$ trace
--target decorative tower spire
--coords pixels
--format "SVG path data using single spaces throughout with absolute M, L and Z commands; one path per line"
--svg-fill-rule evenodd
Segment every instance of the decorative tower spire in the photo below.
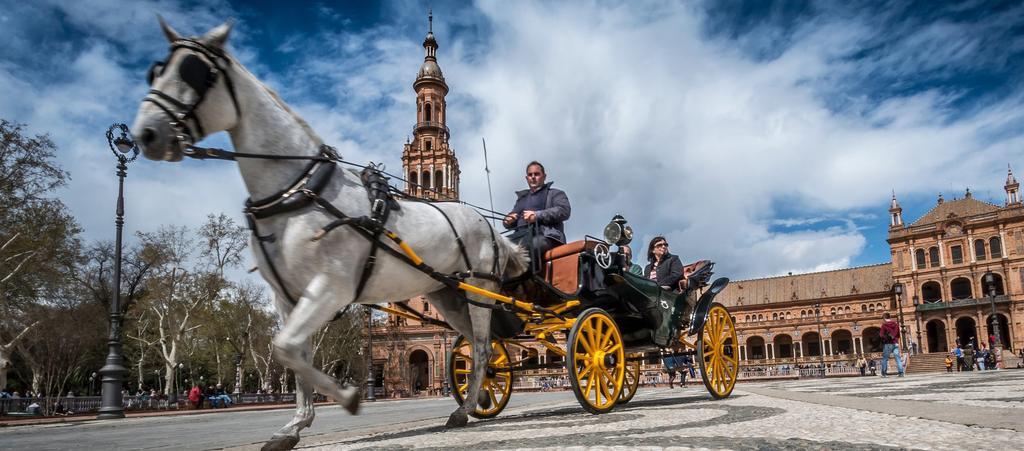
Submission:
M 903 227 L 902 209 L 898 202 L 896 198 L 895 192 L 893 189 L 892 197 L 889 210 L 891 219 L 890 227 L 891 229 Z
M 1014 206 L 1018 207 L 1022 205 L 1021 195 L 1019 189 L 1020 185 L 1013 176 L 1012 170 L 1008 163 L 1008 174 L 1006 182 L 1004 186 L 1007 196 L 1007 206 Z
M 432 10 L 428 10 L 428 31 L 423 42 L 425 53 L 424 60 L 413 84 L 413 88 L 416 93 L 417 117 L 413 130 L 412 140 L 405 145 L 402 158 L 404 173 L 409 177 L 405 193 L 434 200 L 458 200 L 460 169 L 454 152 L 449 146 L 449 130 L 446 124 L 446 96 L 449 89 L 437 60 L 436 53 L 438 46 L 432 30 Z

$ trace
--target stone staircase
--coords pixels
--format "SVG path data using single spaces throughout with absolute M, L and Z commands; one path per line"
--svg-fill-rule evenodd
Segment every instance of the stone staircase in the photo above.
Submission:
M 937 353 L 922 353 L 916 354 L 910 357 L 906 371 L 908 373 L 927 373 L 946 372 L 945 357 L 949 353 L 939 352 Z

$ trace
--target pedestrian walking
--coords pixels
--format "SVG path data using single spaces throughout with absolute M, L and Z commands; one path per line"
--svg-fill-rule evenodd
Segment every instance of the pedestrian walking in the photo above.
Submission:
M 883 378 L 888 377 L 888 364 L 890 353 L 894 357 L 899 378 L 904 376 L 904 370 L 900 354 L 899 344 L 900 332 L 897 322 L 893 321 L 889 312 L 883 313 L 883 323 L 879 333 L 883 343 L 883 356 L 881 364 L 881 373 Z
M 866 375 L 867 365 L 866 359 L 864 358 L 863 354 L 859 354 L 858 357 L 859 357 L 855 365 L 859 368 L 860 374 L 862 377 Z
M 956 360 L 956 368 L 957 372 L 963 371 L 964 365 L 964 353 L 958 342 L 956 347 L 953 352 Z

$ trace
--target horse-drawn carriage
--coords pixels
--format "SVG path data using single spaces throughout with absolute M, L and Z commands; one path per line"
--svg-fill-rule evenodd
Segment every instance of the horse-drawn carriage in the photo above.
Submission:
M 296 413 L 263 447 L 267 450 L 289 449 L 299 441 L 299 432 L 313 423 L 313 388 L 356 413 L 360 400 L 359 388 L 343 385 L 311 364 L 310 337 L 351 303 L 370 305 L 423 295 L 445 318 L 449 325 L 469 338 L 458 339 L 448 360 L 450 380 L 460 406 L 449 416 L 447 427 L 467 425 L 469 415 L 487 418 L 498 414 L 509 401 L 515 372 L 531 367 L 508 354 L 508 348 L 531 338 L 564 358 L 575 395 L 588 412 L 603 413 L 633 397 L 639 384 L 642 353 L 657 350 L 696 355 L 706 387 L 716 399 L 730 395 L 736 380 L 738 365 L 734 322 L 724 307 L 712 301 L 728 282 L 724 277 L 709 284 L 711 262 L 691 264 L 687 290 L 678 294 L 624 271 L 621 256 L 609 247 L 627 244 L 632 236 L 621 217 L 611 221 L 602 239 L 589 237 L 526 259 L 509 239 L 499 235 L 477 210 L 456 202 L 433 203 L 388 197 L 387 181 L 377 167 L 365 167 L 362 173 L 342 168 L 352 164 L 323 142 L 302 118 L 225 50 L 231 25 L 224 24 L 199 37 L 183 37 L 161 20 L 161 27 L 171 47 L 166 59 L 151 66 L 149 92 L 140 105 L 132 131 L 145 158 L 177 162 L 185 158 L 236 161 L 251 197 L 244 205 L 257 267 L 272 289 L 283 324 L 273 342 L 275 359 L 297 374 Z M 195 146 L 207 135 L 227 130 L 236 148 L 232 151 Z M 556 332 L 566 333 L 565 345 L 555 342 Z M 392 207 L 401 213 L 387 216 Z
M 723 305 L 713 302 L 715 296 L 727 285 L 728 279 L 720 278 L 709 284 L 714 263 L 702 260 L 684 267 L 685 289 L 668 290 L 647 279 L 628 272 L 622 253 L 610 251 L 610 247 L 628 245 L 632 233 L 620 215 L 606 227 L 604 240 L 590 237 L 553 248 L 542 255 L 532 250 L 531 260 L 540 263 L 537 270 L 517 280 L 505 281 L 502 292 L 520 294 L 530 302 L 508 298 L 507 308 L 492 315 L 492 352 L 478 406 L 471 415 L 480 418 L 494 417 L 502 411 L 510 398 L 516 372 L 565 367 L 575 396 L 584 409 L 595 414 L 609 412 L 615 405 L 629 402 L 635 394 L 641 381 L 641 367 L 647 352 L 662 351 L 674 356 L 695 355 L 704 384 L 714 398 L 728 397 L 735 384 L 739 366 L 734 322 Z M 461 405 L 465 399 L 473 364 L 470 341 L 460 335 L 455 341 L 447 361 L 447 373 L 453 396 Z M 530 356 L 529 342 L 538 343 L 563 359 L 555 362 L 537 363 Z M 533 229 L 523 229 L 512 235 L 513 241 L 530 242 Z M 556 332 L 564 332 L 565 344 L 556 342 Z M 527 358 L 520 352 L 509 353 L 509 348 L 527 351 Z M 408 314 L 388 309 L 391 313 Z

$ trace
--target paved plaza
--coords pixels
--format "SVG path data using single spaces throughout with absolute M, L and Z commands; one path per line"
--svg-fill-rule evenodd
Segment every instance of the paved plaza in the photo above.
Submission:
M 573 400 L 509 409 L 496 419 L 472 422 L 468 429 L 444 431 L 436 420 L 418 421 L 356 437 L 343 434 L 305 437 L 300 444 L 305 449 L 336 450 L 361 449 L 474 449 L 487 450 L 510 449 L 828 449 L 845 450 L 878 449 L 1019 449 L 1024 446 L 1024 371 L 1006 370 L 985 372 L 945 373 L 885 378 L 876 377 L 743 383 L 728 400 L 712 401 L 701 385 L 691 385 L 686 389 L 643 388 L 631 403 L 603 416 L 584 413 Z

